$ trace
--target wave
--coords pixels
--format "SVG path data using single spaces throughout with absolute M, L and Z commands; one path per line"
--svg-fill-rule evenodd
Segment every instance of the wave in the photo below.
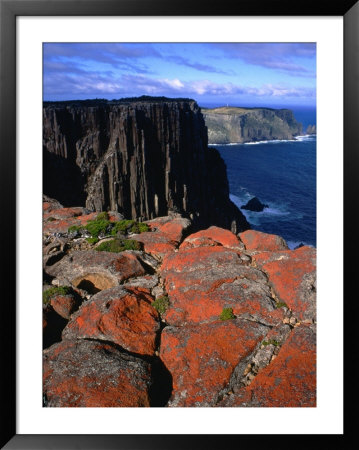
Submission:
M 243 143 L 210 143 L 212 144 L 208 144 L 208 146 L 230 146 L 239 145 L 243 145 Z
M 309 134 L 311 135 L 306 135 L 296 136 L 295 139 L 297 141 L 312 141 L 316 139 L 316 134 Z
M 265 198 L 261 198 L 261 200 L 264 204 L 268 204 L 268 207 L 261 212 L 256 212 L 240 208 L 244 205 L 252 198 L 256 196 L 248 192 L 245 188 L 241 188 L 242 190 L 242 194 L 241 196 L 230 194 L 230 200 L 239 208 L 246 218 L 249 223 L 256 226 L 261 226 L 263 221 L 267 222 L 270 217 L 277 221 L 288 221 L 290 215 L 290 219 L 300 220 L 303 216 L 299 211 L 294 212 L 289 211 L 286 204 L 280 204 L 268 201 L 267 202 Z
M 285 205 L 279 205 L 260 199 L 265 204 L 269 205 L 261 212 L 259 214 L 264 215 L 277 215 L 279 216 L 291 214 L 286 210 Z M 245 188 L 241 188 L 243 196 L 239 197 L 238 195 L 230 194 L 229 196 L 231 201 L 236 204 L 237 207 L 240 208 L 248 202 L 248 200 L 252 199 L 255 195 L 248 192 Z M 242 212 L 244 213 L 253 214 L 257 215 L 258 213 L 253 211 L 243 209 Z

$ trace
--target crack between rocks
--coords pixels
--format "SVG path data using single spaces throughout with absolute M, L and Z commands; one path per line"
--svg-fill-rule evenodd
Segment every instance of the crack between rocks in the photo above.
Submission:
M 241 361 L 234 369 L 227 385 L 218 395 L 215 404 L 216 407 L 224 398 L 237 393 L 251 384 L 258 374 L 265 368 L 269 366 L 278 355 L 282 347 L 291 335 L 295 326 L 288 325 L 288 332 L 284 334 L 284 338 L 280 345 L 275 345 L 271 343 L 264 345 L 265 340 L 267 335 L 259 342 L 252 353 Z M 271 353 L 267 356 L 267 364 L 256 364 L 255 358 L 259 356 L 259 352 L 266 349 L 266 346 Z

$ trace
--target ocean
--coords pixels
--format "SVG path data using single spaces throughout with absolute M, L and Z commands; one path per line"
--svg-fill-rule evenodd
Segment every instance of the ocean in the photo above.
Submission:
M 301 244 L 316 246 L 316 135 L 299 136 L 293 141 L 271 141 L 243 144 L 213 145 L 220 153 L 226 164 L 230 191 L 230 198 L 239 208 L 254 197 L 258 197 L 261 202 L 269 206 L 261 212 L 253 212 L 241 209 L 253 229 L 282 236 L 287 242 L 288 246 L 292 249 Z M 291 107 L 297 120 L 302 123 L 304 131 L 309 124 L 315 124 L 315 110 L 295 109 Z

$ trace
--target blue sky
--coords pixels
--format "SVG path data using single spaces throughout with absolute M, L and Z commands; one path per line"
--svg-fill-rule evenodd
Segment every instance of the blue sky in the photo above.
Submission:
M 241 106 L 315 106 L 316 98 L 316 44 L 310 43 L 138 43 L 45 43 L 43 49 L 43 72 L 44 100 L 63 100 L 101 98 L 114 99 L 124 97 L 145 95 L 194 98 L 201 106 L 226 104 Z

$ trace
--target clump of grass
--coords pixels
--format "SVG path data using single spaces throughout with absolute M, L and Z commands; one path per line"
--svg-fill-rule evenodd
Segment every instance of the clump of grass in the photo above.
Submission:
M 51 298 L 57 295 L 67 295 L 73 292 L 71 287 L 69 286 L 60 286 L 58 287 L 54 287 L 50 288 L 43 292 L 43 304 L 45 305 L 49 304 Z
M 155 300 L 152 304 L 152 305 L 157 311 L 160 315 L 161 316 L 163 316 L 167 310 L 170 305 L 170 303 L 167 295 L 165 295 L 155 299 Z
M 266 346 L 271 345 L 273 345 L 277 347 L 281 345 L 280 344 L 277 340 L 271 339 L 268 341 L 264 341 L 263 340 L 262 345 Z
M 122 234 L 131 233 L 138 234 L 149 231 L 149 227 L 147 224 L 133 220 L 127 220 L 125 219 L 114 223 L 111 232 L 112 235 L 116 235 L 119 231 Z
M 107 220 L 100 220 L 94 219 L 96 220 L 89 221 L 86 225 L 85 227 L 87 231 L 91 234 L 91 237 L 95 237 L 98 238 L 99 234 L 105 234 L 109 232 L 111 228 L 111 223 Z
M 235 319 L 235 315 L 233 313 L 233 309 L 229 307 L 225 308 L 224 307 L 219 317 L 222 321 L 233 319 Z
M 97 216 L 95 220 L 107 220 L 107 221 L 109 220 L 109 216 L 108 212 L 104 211 L 102 212 L 100 212 Z
M 279 302 L 275 304 L 275 308 L 281 308 L 283 307 L 288 308 L 287 304 L 284 302 Z
M 46 220 L 49 222 L 51 222 L 58 220 L 56 219 L 55 218 L 51 216 L 52 217 L 50 217 Z
M 90 238 L 86 238 L 87 242 L 91 244 L 97 244 L 95 243 L 99 242 L 99 238 L 95 237 L 88 237 Z
M 141 250 L 143 245 L 139 242 L 134 240 L 126 239 L 114 239 L 107 241 L 103 242 L 95 248 L 96 251 L 100 251 L 115 252 L 115 253 L 120 252 L 127 250 Z
M 149 227 L 146 223 L 140 222 L 135 222 L 130 229 L 131 232 L 135 234 L 140 234 L 140 233 L 149 231 Z
M 116 235 L 119 231 L 122 234 L 124 234 L 132 227 L 135 222 L 134 220 L 127 220 L 125 219 L 114 223 L 111 232 L 112 235 Z
M 75 225 L 68 227 L 68 233 L 73 233 L 77 232 L 80 233 L 83 229 L 83 227 L 81 226 Z

